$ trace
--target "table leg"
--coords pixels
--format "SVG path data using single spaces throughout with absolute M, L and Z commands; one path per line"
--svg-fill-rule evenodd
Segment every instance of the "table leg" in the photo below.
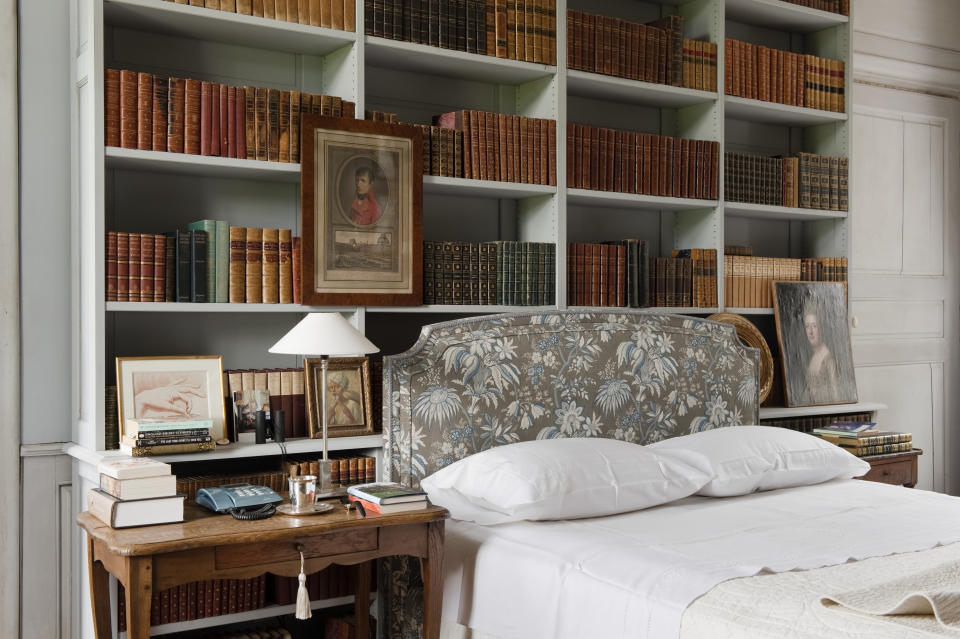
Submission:
M 370 562 L 363 562 L 355 565 L 356 575 L 355 603 L 356 639 L 369 639 L 369 616 L 370 602 L 371 572 Z
M 112 635 L 110 607 L 109 574 L 101 562 L 95 561 L 94 546 L 94 539 L 88 535 L 87 543 L 89 583 L 94 626 L 94 636 L 98 639 L 109 639 Z
M 150 613 L 152 597 L 152 557 L 130 557 L 126 560 L 127 572 L 127 581 L 125 585 L 127 618 L 127 639 L 148 639 L 150 626 Z
M 425 639 L 439 639 L 442 596 L 444 520 L 428 523 L 427 557 L 422 560 L 421 567 L 424 586 L 424 610 L 423 633 Z

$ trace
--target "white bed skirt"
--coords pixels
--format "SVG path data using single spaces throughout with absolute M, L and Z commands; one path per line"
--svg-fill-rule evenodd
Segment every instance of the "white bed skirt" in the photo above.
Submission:
M 473 630 L 454 621 L 442 619 L 441 626 L 440 639 L 501 639 L 494 635 L 488 634 L 478 631 Z

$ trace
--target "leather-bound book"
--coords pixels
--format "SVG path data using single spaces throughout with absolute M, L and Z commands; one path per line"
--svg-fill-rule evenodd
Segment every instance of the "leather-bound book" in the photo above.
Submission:
M 279 229 L 262 229 L 262 303 L 279 303 Z
M 265 161 L 268 159 L 268 149 L 269 143 L 268 139 L 269 131 L 269 127 L 267 117 L 268 89 L 259 87 L 255 89 L 255 146 L 256 152 L 255 159 Z
M 220 105 L 221 90 L 224 86 L 217 83 L 211 83 L 210 109 L 211 113 L 210 120 L 210 156 L 221 156 L 221 117 L 222 113 Z
M 144 150 L 152 150 L 152 138 L 153 128 L 152 124 L 153 110 L 153 75 L 149 73 L 137 73 L 137 149 Z
M 233 157 L 229 152 L 229 137 L 231 129 L 230 124 L 231 123 L 230 116 L 232 112 L 229 108 L 229 89 L 232 88 L 222 84 L 218 86 L 219 95 L 219 155 L 222 157 Z
M 106 258 L 105 271 L 105 277 L 106 301 L 118 301 L 118 281 L 117 283 L 118 269 L 117 261 L 118 255 L 118 233 L 115 231 L 108 231 L 105 240 L 105 254 Z
M 293 401 L 293 383 L 294 371 L 290 369 L 285 369 L 280 372 L 280 407 L 283 411 L 285 416 L 284 429 L 284 434 L 285 438 L 294 438 L 294 429 L 293 418 L 294 414 Z
M 190 154 L 200 154 L 201 148 L 201 81 L 192 79 L 184 79 L 185 90 L 184 127 L 184 152 Z
M 167 79 L 167 95 L 166 132 L 167 151 L 180 153 L 184 151 L 185 94 L 184 79 L 173 77 Z
M 152 121 L 152 150 L 157 151 L 167 151 L 168 97 L 168 78 L 158 76 L 154 76 Z
M 292 163 L 300 163 L 300 132 L 301 125 L 300 120 L 301 96 L 300 91 L 289 91 L 289 161 Z
M 332 10 L 330 3 L 331 0 L 309 0 L 309 5 L 308 9 L 309 15 L 310 25 L 315 26 L 321 26 L 329 28 L 331 23 L 330 15 Z M 372 17 L 378 7 L 376 7 L 370 12 Z M 375 3 L 382 8 L 382 3 Z M 381 16 L 383 12 L 378 12 Z
M 293 303 L 292 245 L 290 229 L 279 229 L 278 235 L 279 239 L 278 253 L 279 267 L 278 279 L 279 283 L 279 303 L 284 304 L 289 304 Z
M 275 19 L 279 21 L 288 21 L 287 10 L 288 0 L 276 0 L 275 5 Z
M 255 17 L 264 17 L 264 13 L 263 0 L 251 0 L 251 15 Z
M 267 133 L 268 139 L 267 159 L 270 161 L 279 161 L 280 135 L 279 119 L 280 101 L 280 91 L 276 89 L 268 89 L 267 115 L 268 129 Z
M 241 100 L 238 92 L 238 103 L 243 102 L 243 123 L 237 125 L 243 127 L 244 146 L 245 158 L 252 160 L 257 159 L 257 132 L 256 109 L 256 88 L 247 85 L 242 87 L 243 99 Z
M 163 235 L 165 248 L 164 298 L 164 302 L 176 302 L 177 262 L 177 239 L 175 235 L 168 233 Z
M 281 162 L 290 162 L 290 91 L 279 91 L 278 119 L 278 131 L 279 135 L 278 150 L 278 160 Z
M 231 226 L 229 230 L 229 303 L 244 303 L 246 299 L 246 242 L 247 228 Z
M 107 68 L 104 72 L 105 97 L 104 110 L 104 125 L 105 137 L 104 142 L 106 146 L 121 147 L 120 132 L 121 109 L 120 102 L 120 70 Z
M 220 9 L 220 4 L 221 0 L 204 0 L 204 6 L 209 9 L 213 9 L 218 10 Z
M 231 13 L 236 13 L 237 9 L 237 0 L 219 0 L 219 9 L 226 12 Z
M 167 273 L 166 264 L 166 237 L 163 235 L 153 235 L 154 246 L 153 261 L 153 302 L 162 302 L 166 301 L 166 277 Z
M 305 437 L 307 434 L 307 425 L 305 409 L 304 380 L 304 372 L 301 368 L 293 371 L 292 399 L 293 411 L 292 410 L 294 437 Z
M 217 244 L 216 221 L 207 219 L 190 223 L 187 227 L 191 231 L 195 230 L 204 231 L 206 235 L 206 251 L 205 255 L 206 273 L 206 283 L 205 288 L 207 301 L 211 302 L 215 301 L 216 287 Z
M 356 29 L 356 15 L 355 0 L 340 0 L 343 4 L 343 30 L 350 32 L 354 32 Z M 398 7 L 398 3 L 394 2 L 394 7 Z M 399 20 L 400 16 L 398 15 L 396 19 Z M 332 1 L 337 2 L 338 0 L 334 0 Z
M 301 261 L 301 245 L 299 237 L 291 237 L 292 251 L 292 295 L 294 304 L 300 304 L 302 299 L 302 283 L 300 275 L 302 262 Z
M 262 281 L 263 271 L 262 255 L 263 249 L 263 229 L 257 228 L 246 228 L 246 272 L 245 277 L 246 303 L 263 303 Z
M 129 233 L 128 236 L 128 297 L 129 301 L 140 301 L 140 287 L 141 243 L 140 234 L 136 233 Z
M 310 0 L 286 0 L 288 7 L 288 21 L 306 25 L 311 25 L 311 4 Z
M 226 117 L 222 119 L 221 125 L 226 121 L 226 127 L 221 132 L 222 138 L 221 147 L 221 151 L 224 157 L 237 158 L 237 133 L 236 118 L 237 114 L 236 101 L 236 95 L 237 91 L 236 87 L 231 86 L 226 89 Z
M 276 19 L 276 0 L 262 0 L 263 10 L 263 17 L 269 19 Z
M 328 0 L 331 5 L 331 28 L 340 30 L 344 30 L 344 11 L 343 0 Z
M 208 269 L 207 250 L 208 237 L 206 232 L 201 230 L 190 230 L 189 235 L 190 257 L 190 302 L 203 303 L 208 301 L 207 274 Z
M 245 91 L 243 87 L 236 87 L 235 104 L 235 116 L 234 120 L 235 130 L 235 157 L 239 159 L 246 159 L 247 155 L 246 144 L 246 106 Z
M 211 141 L 213 121 L 213 88 L 211 82 L 201 81 L 200 86 L 200 155 L 211 155 Z

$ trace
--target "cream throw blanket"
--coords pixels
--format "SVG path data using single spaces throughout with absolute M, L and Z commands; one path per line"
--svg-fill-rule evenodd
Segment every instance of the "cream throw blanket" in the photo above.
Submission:
M 864 588 L 821 597 L 820 602 L 826 607 L 871 616 L 875 619 L 906 626 L 918 631 L 943 636 L 945 630 L 954 632 L 960 638 L 960 561 L 953 561 L 934 568 L 915 572 L 894 580 L 878 583 Z

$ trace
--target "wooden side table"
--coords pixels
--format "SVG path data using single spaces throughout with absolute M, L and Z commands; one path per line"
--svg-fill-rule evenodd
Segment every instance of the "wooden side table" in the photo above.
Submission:
M 911 488 L 916 485 L 918 478 L 918 459 L 923 451 L 919 448 L 906 452 L 869 456 L 861 458 L 871 464 L 871 470 L 860 479 L 903 486 Z
M 424 637 L 438 639 L 440 632 L 444 522 L 449 513 L 440 507 L 381 516 L 372 513 L 363 519 L 356 510 L 348 511 L 339 506 L 329 513 L 304 517 L 275 516 L 261 521 L 237 521 L 229 515 L 220 515 L 188 502 L 183 523 L 114 530 L 85 511 L 76 520 L 87 533 L 88 564 L 95 632 L 97 639 L 111 638 L 109 575 L 113 575 L 126 587 L 127 635 L 131 639 L 149 638 L 151 594 L 184 583 L 212 579 L 246 579 L 268 572 L 285 576 L 296 576 L 300 569 L 299 547 L 305 555 L 305 572 L 313 573 L 333 564 L 358 565 L 355 611 L 358 637 L 367 637 L 370 582 L 369 560 L 394 555 L 411 555 L 421 558 L 424 587 Z

